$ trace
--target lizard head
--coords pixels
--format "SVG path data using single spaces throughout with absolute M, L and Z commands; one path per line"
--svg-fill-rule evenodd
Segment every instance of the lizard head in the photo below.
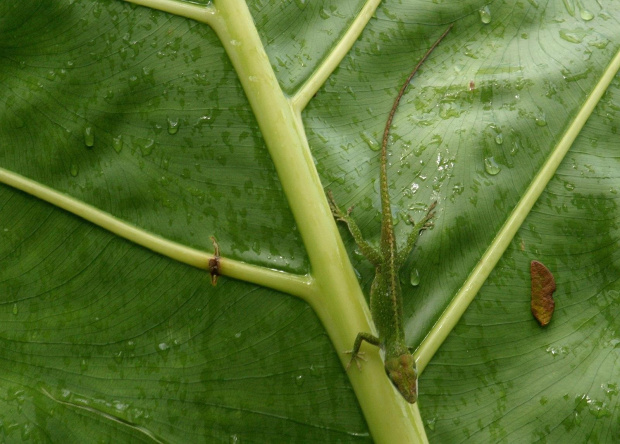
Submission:
M 385 360 L 385 366 L 386 372 L 391 381 L 407 402 L 414 404 L 417 399 L 417 370 L 414 357 L 409 353 L 404 353 L 399 356 Z

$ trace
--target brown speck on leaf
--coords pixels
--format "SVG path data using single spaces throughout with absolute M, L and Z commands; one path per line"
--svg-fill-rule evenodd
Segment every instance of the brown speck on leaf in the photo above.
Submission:
M 469 82 L 469 90 L 472 91 L 475 89 L 475 84 L 473 80 Z
M 208 265 L 211 277 L 211 282 L 214 287 L 217 283 L 217 279 L 220 274 L 220 253 L 219 246 L 214 236 L 210 236 L 213 243 L 214 249 L 214 257 L 208 261 Z
M 556 288 L 555 280 L 551 272 L 541 263 L 537 261 L 532 261 L 530 269 L 531 275 L 531 310 L 533 315 L 543 327 L 549 324 L 554 311 L 555 303 L 553 297 L 553 293 Z

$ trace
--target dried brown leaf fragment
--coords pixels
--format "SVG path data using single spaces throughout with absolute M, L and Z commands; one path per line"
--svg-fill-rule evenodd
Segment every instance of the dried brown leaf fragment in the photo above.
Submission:
M 530 270 L 531 276 L 531 310 L 533 315 L 543 327 L 549 324 L 554 311 L 555 305 L 553 297 L 553 293 L 556 289 L 555 281 L 551 272 L 541 263 L 535 260 L 531 262 Z

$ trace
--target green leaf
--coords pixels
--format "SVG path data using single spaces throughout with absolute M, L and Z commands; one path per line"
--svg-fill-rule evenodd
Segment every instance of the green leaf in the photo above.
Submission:
M 620 165 L 617 150 L 618 111 L 620 104 L 620 80 L 617 76 L 523 226 L 467 313 L 425 372 L 428 418 L 434 429 L 428 438 L 441 442 L 452 442 L 465 436 L 475 442 L 499 441 L 596 442 L 614 442 L 619 438 L 617 369 L 619 362 L 620 339 L 617 332 L 620 301 L 620 270 L 618 266 Z M 528 273 L 529 260 L 540 259 L 554 272 L 558 289 L 555 293 L 556 309 L 550 324 L 543 330 L 529 314 Z
M 31 0 L 0 4 L 0 182 L 0 344 L 0 433 L 5 441 L 224 442 L 368 442 L 400 442 L 415 437 L 438 442 L 617 441 L 620 275 L 618 264 L 618 193 L 620 182 L 617 140 L 620 81 L 614 79 L 598 106 L 597 101 L 617 69 L 620 8 L 592 1 L 398 2 L 389 1 L 374 10 L 374 2 L 251 2 L 248 11 L 241 0 L 185 3 L 141 0 L 148 8 L 111 0 Z M 418 220 L 432 201 L 439 201 L 433 229 L 423 234 L 402 275 L 406 283 L 414 273 L 418 285 L 405 287 L 405 328 L 422 370 L 419 405 L 410 408 L 390 386 L 376 351 L 370 349 L 362 372 L 341 366 L 357 332 L 371 327 L 359 286 L 367 290 L 374 273 L 343 228 L 338 233 L 322 190 L 330 189 L 343 207 L 350 207 L 366 238 L 376 243 L 379 234 L 378 141 L 398 88 L 429 45 L 453 21 L 455 27 L 414 79 L 395 116 L 390 149 L 390 183 L 399 240 L 406 240 L 408 214 Z M 529 313 L 530 260 L 541 260 L 553 272 L 557 284 L 554 320 L 543 330 Z M 213 288 L 208 270 L 213 235 L 221 246 L 221 276 Z

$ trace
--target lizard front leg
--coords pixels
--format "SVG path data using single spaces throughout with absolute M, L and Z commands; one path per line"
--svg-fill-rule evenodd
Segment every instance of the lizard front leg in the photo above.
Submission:
M 347 371 L 354 360 L 359 370 L 361 370 L 361 366 L 358 359 L 365 359 L 362 357 L 363 353 L 359 351 L 359 350 L 363 341 L 365 341 L 371 344 L 380 347 L 381 343 L 380 339 L 370 333 L 360 332 L 357 336 L 352 350 L 346 351 L 344 353 L 352 355 L 350 360 L 346 367 Z

